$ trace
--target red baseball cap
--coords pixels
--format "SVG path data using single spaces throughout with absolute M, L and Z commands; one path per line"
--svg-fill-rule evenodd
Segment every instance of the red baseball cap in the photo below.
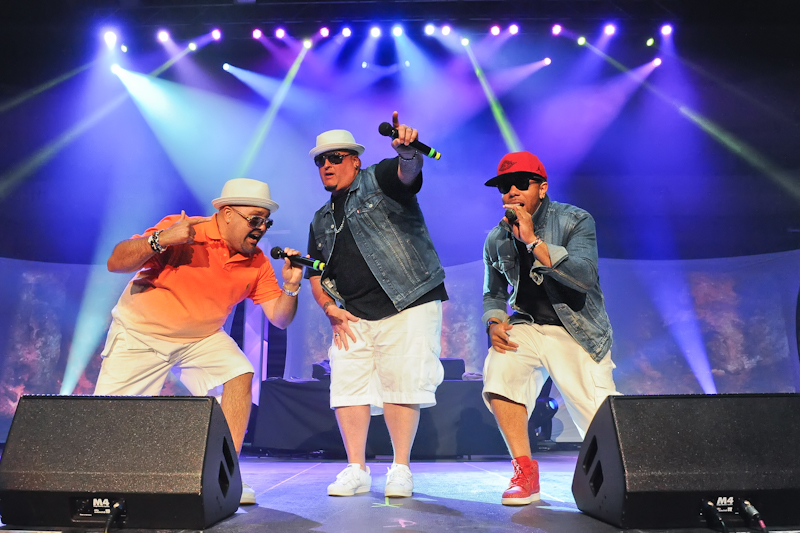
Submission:
M 521 177 L 547 182 L 547 173 L 543 165 L 537 156 L 527 151 L 521 152 L 515 152 L 506 154 L 499 163 L 497 171 L 498 175 L 485 182 L 486 186 L 494 187 L 506 181 Z

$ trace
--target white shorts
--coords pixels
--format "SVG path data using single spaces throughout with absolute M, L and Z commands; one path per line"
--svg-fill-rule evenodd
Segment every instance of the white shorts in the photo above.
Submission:
M 221 330 L 202 340 L 186 344 L 169 343 L 138 333 L 130 333 L 115 320 L 110 329 L 102 355 L 103 360 L 94 395 L 139 395 L 158 396 L 168 375 L 174 367 L 180 380 L 193 396 L 218 395 L 213 389 L 240 375 L 254 372 L 252 365 L 233 339 Z
M 562 326 L 527 324 L 515 324 L 510 331 L 510 339 L 519 346 L 516 352 L 508 351 L 502 354 L 490 348 L 484 366 L 484 379 L 483 396 L 487 407 L 491 410 L 488 394 L 493 393 L 526 406 L 529 418 L 534 410 L 536 400 L 547 378 L 551 377 L 563 397 L 568 411 L 583 438 L 598 408 L 607 396 L 621 394 L 616 391 L 612 373 L 615 367 L 609 351 L 598 364 Z
M 354 343 L 349 339 L 349 350 L 340 349 L 333 343 L 329 350 L 331 369 L 330 408 L 363 405 L 370 405 L 372 415 L 382 414 L 384 403 L 418 405 L 423 408 L 436 405 L 435 392 L 445 375 L 439 357 L 441 350 L 442 305 L 440 301 L 434 301 L 404 310 L 397 314 L 380 320 L 372 321 L 362 319 L 348 324 L 358 340 Z

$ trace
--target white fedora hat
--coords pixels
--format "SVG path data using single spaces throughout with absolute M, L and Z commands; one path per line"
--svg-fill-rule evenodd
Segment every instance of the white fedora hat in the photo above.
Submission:
M 309 156 L 313 158 L 320 154 L 337 149 L 353 151 L 360 155 L 365 151 L 365 146 L 356 143 L 354 137 L 349 131 L 339 129 L 337 130 L 329 130 L 317 136 L 316 141 L 316 146 L 309 152 Z
M 279 208 L 279 205 L 271 199 L 269 185 L 259 180 L 244 178 L 238 178 L 227 181 L 224 185 L 220 197 L 212 201 L 212 205 L 218 209 L 221 207 L 230 205 L 241 206 L 250 206 L 261 207 L 266 209 L 273 213 Z

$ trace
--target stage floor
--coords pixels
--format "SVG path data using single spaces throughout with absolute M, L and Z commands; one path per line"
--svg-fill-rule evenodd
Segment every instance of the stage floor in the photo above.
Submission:
M 578 451 L 555 451 L 536 454 L 540 467 L 541 501 L 524 507 L 508 507 L 500 504 L 500 495 L 506 487 L 512 470 L 509 460 L 501 458 L 416 462 L 412 465 L 415 487 L 414 497 L 386 499 L 383 495 L 386 471 L 391 459 L 368 461 L 373 477 L 372 492 L 347 498 L 327 496 L 326 488 L 345 464 L 339 461 L 287 460 L 243 455 L 240 463 L 244 479 L 256 490 L 258 505 L 240 507 L 237 513 L 208 529 L 209 533 L 252 533 L 265 531 L 285 533 L 314 532 L 347 533 L 400 531 L 411 532 L 486 532 L 613 533 L 621 530 L 582 514 L 576 507 L 571 492 L 572 477 Z M 695 533 L 712 531 L 708 529 L 649 530 L 647 531 Z

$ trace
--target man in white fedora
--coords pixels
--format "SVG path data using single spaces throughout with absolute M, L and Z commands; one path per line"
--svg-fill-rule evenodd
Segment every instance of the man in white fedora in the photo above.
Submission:
M 241 450 L 251 406 L 251 386 L 254 369 L 235 341 L 222 328 L 231 310 L 247 297 L 261 306 L 270 322 L 285 329 L 294 318 L 303 270 L 285 259 L 282 271 L 283 285 L 279 286 L 271 265 L 257 245 L 272 224 L 269 216 L 278 209 L 267 184 L 253 179 L 239 178 L 226 182 L 220 197 L 211 202 L 218 212 L 210 217 L 170 215 L 143 233 L 117 244 L 107 262 L 109 272 L 137 273 L 126 287 L 112 313 L 112 322 L 102 354 L 103 360 L 95 391 L 95 395 L 159 395 L 168 373 L 174 368 L 180 372 L 180 380 L 194 396 L 216 395 L 213 391 L 222 385 L 221 406 L 229 426 L 237 453 Z M 255 495 L 252 489 L 244 483 L 241 504 L 255 504 Z M 287 256 L 299 255 L 299 251 L 286 248 Z
M 411 497 L 414 479 L 409 468 L 410 455 L 422 408 L 436 405 L 435 392 L 444 375 L 439 359 L 442 315 L 441 302 L 447 299 L 443 269 L 432 242 L 416 197 L 422 185 L 422 154 L 409 145 L 417 138 L 417 130 L 399 123 L 397 111 L 393 114 L 393 125 L 399 135 L 391 142 L 398 156 L 364 168 L 359 157 L 365 150 L 347 130 L 330 130 L 319 135 L 311 154 L 325 189 L 331 193 L 331 199 L 315 213 L 309 235 L 308 254 L 326 263 L 323 273 L 308 271 L 314 297 L 332 325 L 333 337 L 329 352 L 331 367 L 330 403 L 336 415 L 349 463 L 327 490 L 330 496 L 349 496 L 371 490 L 371 477 L 365 454 L 370 415 L 383 412 L 393 446 L 394 461 L 386 476 L 385 495 L 391 497 Z

